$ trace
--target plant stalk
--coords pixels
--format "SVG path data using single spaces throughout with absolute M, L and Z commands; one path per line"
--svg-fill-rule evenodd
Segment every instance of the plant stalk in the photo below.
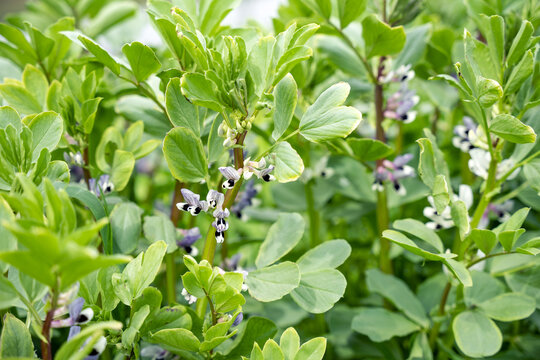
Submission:
M 165 255 L 166 271 L 166 278 L 167 300 L 170 305 L 176 303 L 176 275 L 175 252 Z M 176 229 L 177 225 L 182 216 L 182 214 L 176 206 L 177 203 L 183 201 L 183 197 L 180 190 L 185 185 L 176 179 L 173 197 L 170 210 L 170 219 Z
M 51 331 L 51 325 L 57 305 L 58 301 L 58 295 L 59 282 L 57 279 L 57 285 L 55 289 L 51 289 L 51 306 L 46 315 L 42 328 L 42 334 L 45 340 L 41 340 L 41 344 L 42 360 L 52 360 L 53 356 L 52 355 L 51 339 L 50 335 Z

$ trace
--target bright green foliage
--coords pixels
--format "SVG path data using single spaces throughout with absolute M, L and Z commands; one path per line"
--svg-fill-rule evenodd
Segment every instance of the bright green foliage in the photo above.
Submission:
M 540 130 L 539 7 L 535 1 L 298 0 L 266 1 L 254 13 L 240 0 L 150 0 L 143 4 L 134 0 L 28 0 L 24 11 L 3 15 L 0 33 L 0 309 L 3 313 L 0 358 L 59 360 L 83 359 L 96 352 L 103 359 L 152 359 L 167 350 L 165 357 L 198 360 L 445 359 L 480 358 L 536 359 L 540 340 L 539 223 L 540 162 L 536 133 Z
M 326 348 L 326 340 L 323 338 L 314 338 L 305 343 L 300 346 L 300 339 L 294 328 L 288 328 L 281 336 L 279 344 L 272 340 L 268 340 L 261 349 L 258 344 L 255 344 L 249 358 L 243 356 L 243 359 L 256 360 L 267 360 L 271 359 L 292 360 L 319 360 L 323 358 Z

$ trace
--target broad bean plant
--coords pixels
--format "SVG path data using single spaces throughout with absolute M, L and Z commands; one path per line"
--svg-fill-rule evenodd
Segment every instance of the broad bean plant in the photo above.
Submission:
M 277 14 L 267 25 L 248 19 L 237 25 L 227 15 L 242 8 L 241 0 L 148 0 L 145 5 L 129 0 L 28 0 L 22 12 L 4 14 L 0 27 L 0 306 L 1 313 L 0 358 L 57 360 L 80 359 L 193 359 L 309 360 L 328 359 L 537 359 L 540 351 L 540 194 L 540 149 L 536 134 L 540 129 L 540 4 L 535 0 L 291 0 L 280 2 Z

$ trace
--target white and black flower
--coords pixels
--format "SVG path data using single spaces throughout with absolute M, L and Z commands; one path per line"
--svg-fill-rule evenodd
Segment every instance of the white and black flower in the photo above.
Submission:
M 93 319 L 94 313 L 91 308 L 87 308 L 83 309 L 85 301 L 82 297 L 80 297 L 71 302 L 69 306 L 69 317 L 61 319 L 54 319 L 51 323 L 51 327 L 56 328 L 69 327 L 75 325 L 82 325 L 87 323 Z
M 240 180 L 240 176 L 242 175 L 242 170 L 236 170 L 235 168 L 231 167 L 220 167 L 219 170 L 223 175 L 226 179 L 221 186 L 225 189 L 232 189 L 238 180 Z
M 208 201 L 200 201 L 200 195 L 196 194 L 189 190 L 184 188 L 180 190 L 184 198 L 185 202 L 177 203 L 176 205 L 179 210 L 190 212 L 194 217 L 202 212 L 200 211 L 207 211 L 209 207 Z
M 446 206 L 446 207 L 441 213 L 437 212 L 434 200 L 432 196 L 428 196 L 428 201 L 430 206 L 424 208 L 423 212 L 424 216 L 432 220 L 425 224 L 428 227 L 435 230 L 446 229 L 453 227 L 454 223 L 452 219 L 450 206 Z M 471 208 L 473 201 L 473 194 L 470 186 L 461 184 L 459 187 L 459 195 L 453 194 L 453 201 L 462 200 L 465 204 L 467 209 Z

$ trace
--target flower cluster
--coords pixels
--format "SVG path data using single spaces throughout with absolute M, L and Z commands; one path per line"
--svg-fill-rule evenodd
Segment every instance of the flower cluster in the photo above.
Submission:
M 463 152 L 468 152 L 473 149 L 483 147 L 480 141 L 478 134 L 478 127 L 470 117 L 465 116 L 463 119 L 463 125 L 456 125 L 454 128 L 454 132 L 455 136 L 453 137 L 452 142 L 455 147 L 459 149 Z
M 473 148 L 469 153 L 471 158 L 469 160 L 468 165 L 471 172 L 480 177 L 487 180 L 488 175 L 489 167 L 491 160 L 491 155 L 489 152 L 479 148 Z M 497 168 L 496 174 L 496 178 L 499 179 L 505 174 L 511 170 L 515 164 L 513 160 L 509 158 L 510 159 L 505 159 L 498 163 Z M 516 177 L 520 170 L 519 168 L 514 171 L 510 175 L 507 179 L 512 179 Z
M 413 154 L 405 154 L 395 158 L 394 161 L 384 160 L 381 166 L 378 166 L 375 171 L 375 179 L 372 188 L 375 191 L 383 191 L 384 187 L 384 181 L 388 180 L 392 182 L 393 187 L 398 194 L 402 195 L 406 195 L 406 189 L 400 182 L 402 179 L 415 176 L 415 172 L 413 168 L 406 164 L 413 158 Z
M 238 180 L 243 176 L 246 180 L 250 179 L 254 175 L 258 178 L 264 180 L 262 181 L 269 182 L 275 180 L 275 177 L 270 173 L 274 171 L 274 166 L 272 165 L 267 166 L 266 160 L 263 158 L 259 161 L 252 161 L 248 157 L 244 162 L 243 168 L 237 169 L 233 167 L 220 167 L 219 169 L 222 174 L 226 179 L 222 186 L 225 189 L 232 189 Z
M 405 123 L 409 123 L 415 120 L 417 112 L 411 109 L 419 102 L 419 98 L 416 94 L 416 92 L 408 87 L 408 82 L 413 78 L 415 74 L 410 65 L 405 66 L 403 65 L 396 70 L 388 73 L 383 80 L 384 83 L 396 82 L 400 83 L 400 87 L 398 91 L 394 93 L 388 98 L 384 114 L 386 118 L 402 121 Z
M 185 202 L 177 203 L 176 205 L 179 210 L 185 211 L 190 213 L 194 216 L 196 216 L 202 212 L 209 212 L 214 210 L 212 214 L 215 220 L 212 224 L 216 230 L 215 233 L 216 241 L 221 244 L 224 240 L 224 233 L 228 228 L 228 224 L 225 219 L 230 215 L 229 209 L 223 209 L 224 195 L 216 190 L 211 190 L 208 192 L 206 200 L 200 200 L 200 196 L 187 189 L 181 189 L 181 192 L 184 198 Z
M 97 196 L 99 197 L 99 196 L 107 194 L 113 191 L 114 189 L 114 185 L 110 180 L 110 176 L 105 174 L 105 175 L 100 176 L 100 177 L 97 181 L 93 178 L 89 180 L 89 190 Z
M 424 208 L 423 212 L 424 216 L 431 220 L 425 225 L 433 230 L 446 229 L 454 226 L 454 223 L 452 219 L 450 206 L 446 206 L 446 207 L 441 213 L 437 212 L 434 200 L 432 196 L 428 196 L 428 201 L 430 206 Z M 471 208 L 473 201 L 473 194 L 470 186 L 461 184 L 459 187 L 459 194 L 453 194 L 453 201 L 462 200 L 465 204 L 467 209 Z
M 64 153 L 64 159 L 68 165 L 73 165 L 80 166 L 80 167 L 84 166 L 84 160 L 82 155 L 80 152 L 72 153 L 74 152 L 70 152 L 68 153 Z
M 51 328 L 61 328 L 70 327 L 68 338 L 68 341 L 80 333 L 81 329 L 80 325 L 88 324 L 94 318 L 94 312 L 91 307 L 84 308 L 85 300 L 81 297 L 76 297 L 79 290 L 79 283 L 77 283 L 68 290 L 58 296 L 57 307 L 54 311 L 51 323 Z M 106 338 L 101 336 L 94 345 L 90 353 L 84 360 L 97 360 L 102 352 L 105 350 L 107 343 Z M 87 340 L 83 346 L 86 345 L 89 340 Z M 46 300 L 50 297 L 47 295 Z
M 250 130 L 252 126 L 252 118 L 245 118 L 242 113 L 238 111 L 234 111 L 231 115 L 231 119 L 233 123 L 229 125 L 228 121 L 222 121 L 218 128 L 218 136 L 225 137 L 223 144 L 223 146 L 227 148 L 232 146 L 236 144 L 238 140 L 239 135 L 243 134 L 246 131 Z

